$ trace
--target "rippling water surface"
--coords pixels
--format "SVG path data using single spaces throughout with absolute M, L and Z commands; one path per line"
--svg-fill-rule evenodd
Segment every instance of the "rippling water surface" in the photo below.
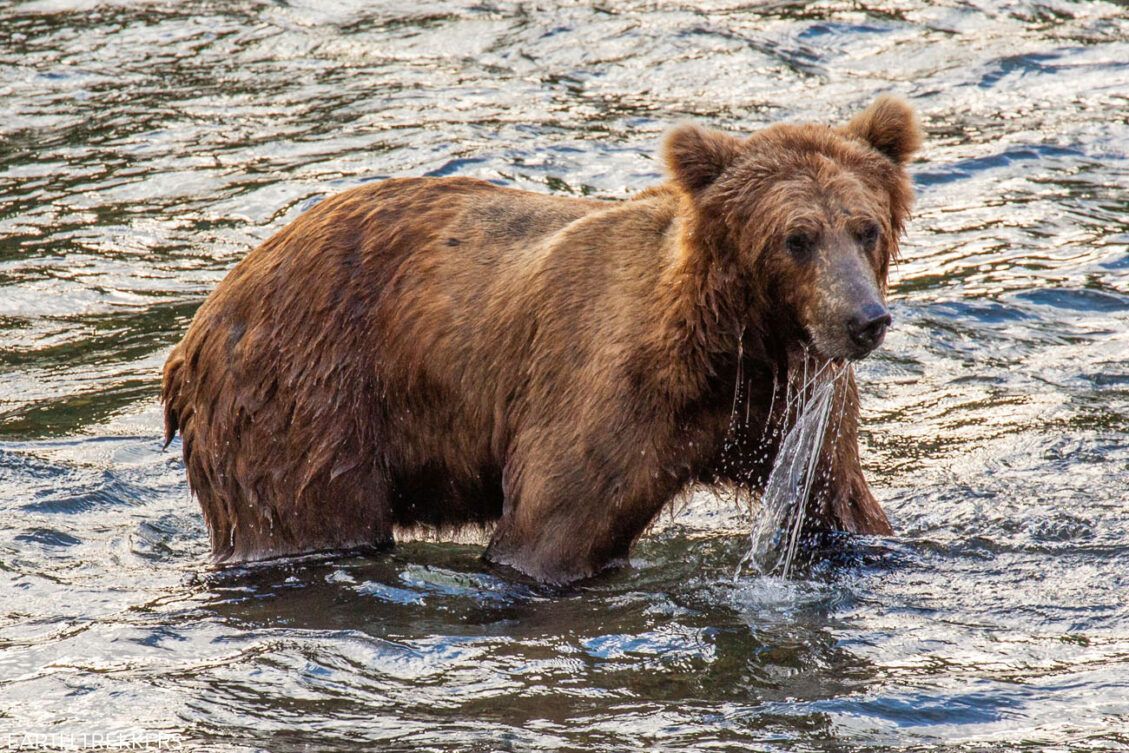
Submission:
M 0 748 L 20 734 L 163 733 L 191 750 L 939 750 L 1129 750 L 1129 8 L 1111 3 L 989 2 L 587 4 L 286 2 L 116 3 L 48 0 L 0 5 Z M 892 286 L 896 326 L 882 351 L 862 365 L 865 464 L 899 534 L 849 542 L 790 581 L 733 574 L 748 547 L 749 511 L 727 500 L 700 494 L 664 519 L 637 550 L 631 568 L 560 595 L 502 580 L 480 564 L 476 546 L 412 542 L 385 556 L 217 573 L 206 568 L 207 536 L 184 483 L 177 448 L 161 452 L 155 399 L 161 362 L 208 291 L 246 251 L 325 194 L 388 175 L 473 175 L 536 191 L 622 197 L 659 179 L 655 143 L 668 123 L 688 117 L 740 131 L 783 119 L 844 120 L 882 90 L 906 95 L 922 113 L 928 144 L 912 170 L 921 197 Z

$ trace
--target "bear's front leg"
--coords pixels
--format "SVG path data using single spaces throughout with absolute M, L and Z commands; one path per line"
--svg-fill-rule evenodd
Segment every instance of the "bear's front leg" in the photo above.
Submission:
M 507 467 L 503 486 L 506 499 L 502 516 L 484 556 L 488 561 L 513 568 L 543 583 L 566 584 L 596 575 L 605 570 L 626 564 L 631 546 L 674 492 L 669 475 L 660 473 L 647 462 L 628 463 L 626 458 L 621 459 L 588 449 L 581 452 L 561 454 L 542 462 L 532 456 L 513 461 Z
M 861 466 L 858 444 L 859 404 L 856 382 L 851 372 L 832 415 L 841 409 L 842 417 L 836 432 L 831 432 L 823 452 L 817 472 L 817 484 L 811 496 L 807 514 L 809 528 L 826 530 L 836 530 L 869 535 L 892 535 L 893 531 L 885 512 L 870 490 Z
M 534 526 L 517 521 L 518 516 L 505 515 L 500 521 L 484 555 L 486 561 L 511 568 L 541 583 L 563 585 L 595 576 L 601 572 L 625 564 L 629 547 L 590 533 L 585 526 L 559 523 L 543 526 Z
M 856 466 L 844 474 L 849 477 L 846 481 L 832 485 L 827 502 L 832 529 L 867 535 L 892 535 L 893 531 L 885 512 L 878 501 L 871 492 L 860 468 Z

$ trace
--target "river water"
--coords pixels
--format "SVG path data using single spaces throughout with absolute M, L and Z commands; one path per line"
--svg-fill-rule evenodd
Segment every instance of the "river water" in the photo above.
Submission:
M 723 3 L 265 2 L 140 3 L 47 0 L 0 4 L 0 748 L 46 743 L 75 749 L 95 739 L 159 739 L 189 751 L 504 750 L 1037 751 L 1129 750 L 1129 9 L 1124 4 L 1048 2 Z M 898 532 L 894 538 L 845 541 L 788 580 L 735 573 L 749 546 L 749 509 L 704 493 L 670 512 L 636 550 L 631 568 L 561 594 L 504 581 L 481 565 L 473 544 L 414 542 L 383 556 L 218 573 L 206 567 L 207 537 L 184 481 L 178 446 L 160 451 L 159 367 L 207 293 L 245 252 L 325 194 L 389 175 L 473 175 L 536 191 L 623 197 L 660 179 L 655 144 L 670 122 L 690 118 L 741 132 L 783 119 L 842 121 L 883 90 L 903 94 L 921 111 L 928 143 L 912 170 L 920 198 L 891 287 L 895 326 L 881 351 L 861 365 L 864 465 Z

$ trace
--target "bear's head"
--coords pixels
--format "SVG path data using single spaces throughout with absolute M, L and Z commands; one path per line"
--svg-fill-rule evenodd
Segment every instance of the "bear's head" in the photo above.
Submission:
M 675 182 L 684 193 L 694 248 L 708 256 L 708 263 L 732 271 L 730 279 L 744 281 L 750 307 L 761 309 L 756 323 L 810 344 L 826 359 L 860 359 L 880 344 L 891 321 L 885 302 L 888 270 L 912 202 L 912 190 L 904 165 L 921 144 L 921 134 L 913 112 L 903 101 L 884 95 L 842 127 L 785 124 L 772 126 L 743 139 L 689 124 L 676 127 L 665 140 L 664 158 Z

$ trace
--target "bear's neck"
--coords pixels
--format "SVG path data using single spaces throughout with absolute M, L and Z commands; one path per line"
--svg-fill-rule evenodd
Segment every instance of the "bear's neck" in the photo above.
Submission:
M 767 311 L 758 311 L 760 297 L 753 288 L 754 281 L 739 271 L 697 216 L 685 210 L 685 206 L 674 218 L 665 236 L 663 257 L 666 263 L 654 292 L 655 339 L 651 344 L 654 386 L 678 406 L 699 402 L 711 394 L 731 393 L 738 363 L 759 364 L 773 370 L 782 361 L 777 347 L 766 334 Z

